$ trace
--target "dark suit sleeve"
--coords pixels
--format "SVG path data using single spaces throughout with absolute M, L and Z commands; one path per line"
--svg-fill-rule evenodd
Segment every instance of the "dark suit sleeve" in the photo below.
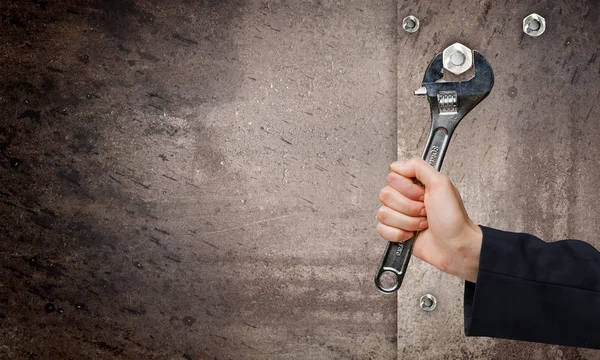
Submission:
M 505 232 L 482 226 L 483 238 L 477 283 L 466 282 L 464 298 L 464 312 L 465 334 L 469 336 L 484 336 L 600 349 L 600 253 L 588 243 L 575 240 L 566 240 L 547 243 L 529 234 Z

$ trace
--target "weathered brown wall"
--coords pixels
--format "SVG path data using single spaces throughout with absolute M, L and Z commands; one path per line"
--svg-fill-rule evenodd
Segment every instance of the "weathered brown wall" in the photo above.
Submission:
M 0 358 L 75 359 L 134 358 L 140 359 L 339 358 L 396 358 L 396 298 L 378 295 L 371 281 L 381 250 L 374 228 L 378 193 L 390 162 L 395 158 L 396 110 L 396 4 L 392 1 L 71 1 L 3 1 L 0 5 L 0 239 Z
M 426 101 L 412 96 L 431 57 L 456 40 L 482 51 L 496 71 L 496 85 L 491 95 L 459 126 L 443 167 L 464 194 L 466 204 L 476 222 L 515 231 L 530 231 L 548 240 L 572 237 L 596 243 L 599 195 L 594 182 L 600 173 L 597 163 L 599 71 L 597 56 L 599 8 L 595 1 L 545 2 L 287 1 L 64 1 L 59 3 L 21 0 L 0 3 L 0 357 L 10 359 L 193 358 L 386 359 L 397 358 L 516 358 L 549 359 L 594 358 L 594 351 L 484 339 L 465 339 L 462 333 L 462 283 L 414 259 L 399 298 L 396 324 L 396 297 L 378 295 L 371 279 L 384 246 L 374 232 L 377 197 L 398 139 L 400 157 L 420 156 L 428 121 Z M 548 32 L 535 40 L 521 34 L 521 19 L 534 10 L 548 19 Z M 421 18 L 422 31 L 410 36 L 397 28 L 397 18 L 411 13 Z M 438 296 L 438 309 L 426 314 L 418 308 L 418 297 L 427 291 Z

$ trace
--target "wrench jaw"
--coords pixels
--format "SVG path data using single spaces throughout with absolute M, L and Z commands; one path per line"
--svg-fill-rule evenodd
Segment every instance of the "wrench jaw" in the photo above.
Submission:
M 455 128 L 464 117 L 490 93 L 494 83 L 494 77 L 492 69 L 486 59 L 476 51 L 473 51 L 473 56 L 475 69 L 473 77 L 465 81 L 455 82 L 448 82 L 443 80 L 443 73 L 442 54 L 438 54 L 432 61 L 426 70 L 421 90 L 414 92 L 419 95 L 426 95 L 430 104 L 431 125 L 430 136 L 422 158 L 439 171 L 441 167 L 451 137 Z
M 473 65 L 475 69 L 473 77 L 467 80 L 454 82 L 444 80 L 442 53 L 436 55 L 427 68 L 423 79 L 422 86 L 426 88 L 428 97 L 436 97 L 438 91 L 450 90 L 455 90 L 458 96 L 469 96 L 474 95 L 478 96 L 483 94 L 488 95 L 494 84 L 494 76 L 491 67 L 485 58 L 477 51 L 473 49 Z
M 427 96 L 430 105 L 431 125 L 430 134 L 422 158 L 439 171 L 441 167 L 451 137 L 456 127 L 461 120 L 465 116 L 490 93 L 494 83 L 494 77 L 492 69 L 486 59 L 476 51 L 473 51 L 474 71 L 474 76 L 464 81 L 443 81 L 443 53 L 438 54 L 429 65 L 426 71 L 421 88 L 415 90 L 415 95 Z M 391 294 L 397 291 L 402 283 L 411 257 L 413 244 L 419 233 L 415 232 L 411 238 L 403 243 L 389 242 L 375 277 L 375 285 L 382 293 Z
M 430 104 L 432 120 L 437 115 L 451 114 L 451 112 L 447 112 L 447 102 L 440 104 L 440 100 L 448 100 L 449 94 L 454 94 L 454 101 L 457 103 L 455 112 L 459 114 L 461 119 L 467 114 L 489 94 L 494 84 L 494 75 L 490 65 L 484 57 L 477 51 L 473 51 L 473 58 L 475 71 L 473 77 L 465 81 L 452 82 L 450 81 L 444 81 L 442 58 L 442 53 L 438 54 L 431 62 L 428 67 L 423 78 L 422 87 L 415 92 L 416 95 L 426 95 Z

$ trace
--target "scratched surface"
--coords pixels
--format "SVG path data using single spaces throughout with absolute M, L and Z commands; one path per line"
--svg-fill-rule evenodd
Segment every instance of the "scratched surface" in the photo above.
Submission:
M 600 144 L 600 61 L 598 57 L 600 38 L 600 2 L 593 1 L 477 1 L 445 1 L 431 4 L 421 1 L 399 2 L 398 18 L 413 14 L 421 20 L 421 31 L 412 35 L 399 31 L 398 50 L 398 153 L 401 158 L 420 156 L 427 136 L 429 115 L 427 101 L 411 94 L 419 86 L 426 66 L 436 53 L 457 41 L 479 51 L 487 58 L 495 72 L 495 86 L 490 96 L 466 117 L 458 127 L 449 148 L 442 171 L 448 174 L 463 195 L 467 209 L 476 223 L 512 231 L 530 232 L 548 241 L 570 238 L 585 240 L 600 248 L 599 232 L 600 198 L 598 190 Z M 463 283 L 413 258 L 398 298 L 398 357 L 405 359 L 598 359 L 597 351 L 502 340 L 465 338 L 463 334 Z M 546 32 L 536 39 L 522 33 L 522 19 L 534 11 L 545 17 L 548 26 Z M 418 298 L 425 293 L 435 294 L 438 301 L 437 309 L 429 314 L 418 308 Z
M 0 358 L 5 359 L 351 359 L 390 359 L 396 357 L 396 300 L 376 293 L 371 281 L 382 247 L 374 231 L 378 192 L 390 163 L 395 157 L 396 115 L 396 4 L 392 1 L 99 1 L 22 1 L 0 2 Z

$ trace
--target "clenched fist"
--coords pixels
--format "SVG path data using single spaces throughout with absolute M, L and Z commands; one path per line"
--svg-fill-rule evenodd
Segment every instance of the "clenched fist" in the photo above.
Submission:
M 465 209 L 460 195 L 447 176 L 443 175 L 423 160 L 415 158 L 405 162 L 395 162 L 390 167 L 392 171 L 387 178 L 388 185 L 380 191 L 379 198 L 384 205 L 377 212 L 378 223 L 377 231 L 384 239 L 394 242 L 404 242 L 412 236 L 414 231 L 420 231 L 413 248 L 414 255 L 443 271 L 471 282 L 476 282 L 482 239 L 482 230 L 471 221 Z M 424 188 L 414 183 L 415 177 L 426 187 Z

